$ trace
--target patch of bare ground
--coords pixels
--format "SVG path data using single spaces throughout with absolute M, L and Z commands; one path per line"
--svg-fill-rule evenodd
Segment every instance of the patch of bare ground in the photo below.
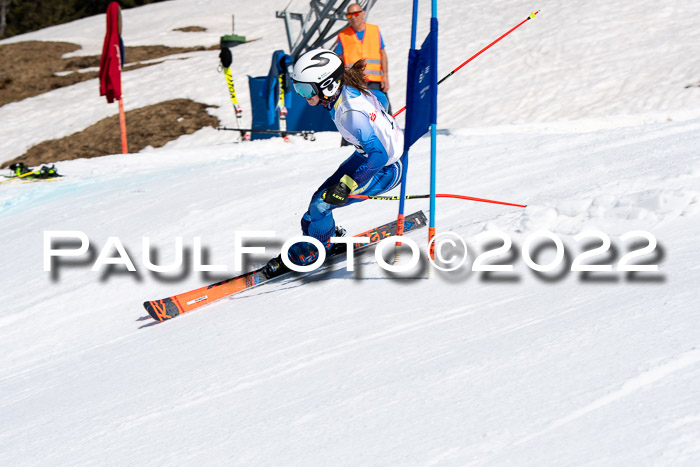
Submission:
M 185 99 L 175 99 L 126 112 L 126 121 L 129 152 L 138 152 L 148 146 L 156 148 L 164 145 L 168 142 L 186 134 L 191 134 L 205 126 L 218 127 L 220 122 L 217 118 L 208 114 L 206 109 L 210 106 Z M 30 148 L 25 154 L 2 164 L 3 169 L 15 162 L 24 162 L 27 166 L 34 167 L 48 163 L 83 158 L 89 158 L 122 153 L 118 114 L 102 120 L 81 131 L 59 139 L 45 141 Z
M 207 29 L 203 27 L 199 26 L 187 26 L 189 27 L 185 27 L 173 29 L 174 31 L 189 32 L 205 32 Z
M 45 93 L 51 90 L 96 78 L 99 71 L 77 71 L 92 68 L 99 69 L 100 55 L 62 58 L 63 55 L 79 49 L 80 45 L 64 42 L 27 41 L 0 45 L 0 106 Z M 218 50 L 219 46 L 182 48 L 159 46 L 139 46 L 135 47 L 126 47 L 124 72 L 156 63 L 142 64 L 141 62 L 160 58 L 175 54 L 208 50 Z M 70 72 L 58 75 L 57 72 Z

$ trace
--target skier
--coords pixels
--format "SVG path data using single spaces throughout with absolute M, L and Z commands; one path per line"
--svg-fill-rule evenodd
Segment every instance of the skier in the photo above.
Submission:
M 302 55 L 294 66 L 292 78 L 294 90 L 312 106 L 320 105 L 328 110 L 338 130 L 346 141 L 355 146 L 356 150 L 312 195 L 308 210 L 301 219 L 302 234 L 315 238 L 325 246 L 327 252 L 332 252 L 330 238 L 344 235 L 344 229 L 335 226 L 332 210 L 361 200 L 348 198 L 349 194 L 377 195 L 393 189 L 401 179 L 402 168 L 403 132 L 393 118 L 368 89 L 364 76 L 365 60 L 359 60 L 350 68 L 345 68 L 343 61 L 334 52 L 324 49 L 315 49 Z M 288 259 L 295 265 L 306 265 L 314 262 L 318 256 L 317 248 L 309 242 L 299 242 L 289 249 Z M 269 278 L 288 271 L 280 256 L 269 261 L 265 268 L 265 273 Z

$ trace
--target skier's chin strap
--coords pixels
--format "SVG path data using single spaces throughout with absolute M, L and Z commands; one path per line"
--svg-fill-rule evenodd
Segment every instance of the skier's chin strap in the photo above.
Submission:
M 327 99 L 320 99 L 320 103 L 325 109 L 330 111 L 332 109 L 336 102 L 339 97 L 342 86 L 340 86 L 336 92 L 331 98 Z

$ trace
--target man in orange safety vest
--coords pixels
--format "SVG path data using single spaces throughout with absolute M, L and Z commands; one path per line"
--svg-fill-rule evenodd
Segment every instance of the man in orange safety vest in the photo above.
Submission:
M 387 111 L 391 113 L 390 104 L 388 98 L 389 83 L 388 70 L 388 61 L 379 27 L 365 22 L 365 12 L 359 4 L 355 3 L 348 7 L 346 16 L 349 21 L 349 26 L 339 33 L 334 52 L 342 59 L 346 66 L 350 66 L 360 59 L 364 59 L 366 64 L 365 77 L 368 82 L 368 87 L 377 97 Z

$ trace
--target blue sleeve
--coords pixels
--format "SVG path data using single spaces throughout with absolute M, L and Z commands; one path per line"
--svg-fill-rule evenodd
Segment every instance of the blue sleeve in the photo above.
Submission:
M 382 51 L 385 47 L 383 40 L 383 38 L 381 34 L 381 31 L 380 34 L 380 49 L 382 49 Z
M 342 44 L 339 39 L 336 41 L 336 45 L 335 50 L 336 55 L 342 56 L 343 54 L 343 49 Z
M 366 184 L 381 168 L 385 166 L 389 158 L 386 150 L 372 128 L 366 115 L 357 111 L 347 111 L 341 118 L 341 122 L 344 128 L 348 129 L 358 140 L 367 157 L 367 161 L 357 169 L 352 174 L 348 174 L 360 187 Z

